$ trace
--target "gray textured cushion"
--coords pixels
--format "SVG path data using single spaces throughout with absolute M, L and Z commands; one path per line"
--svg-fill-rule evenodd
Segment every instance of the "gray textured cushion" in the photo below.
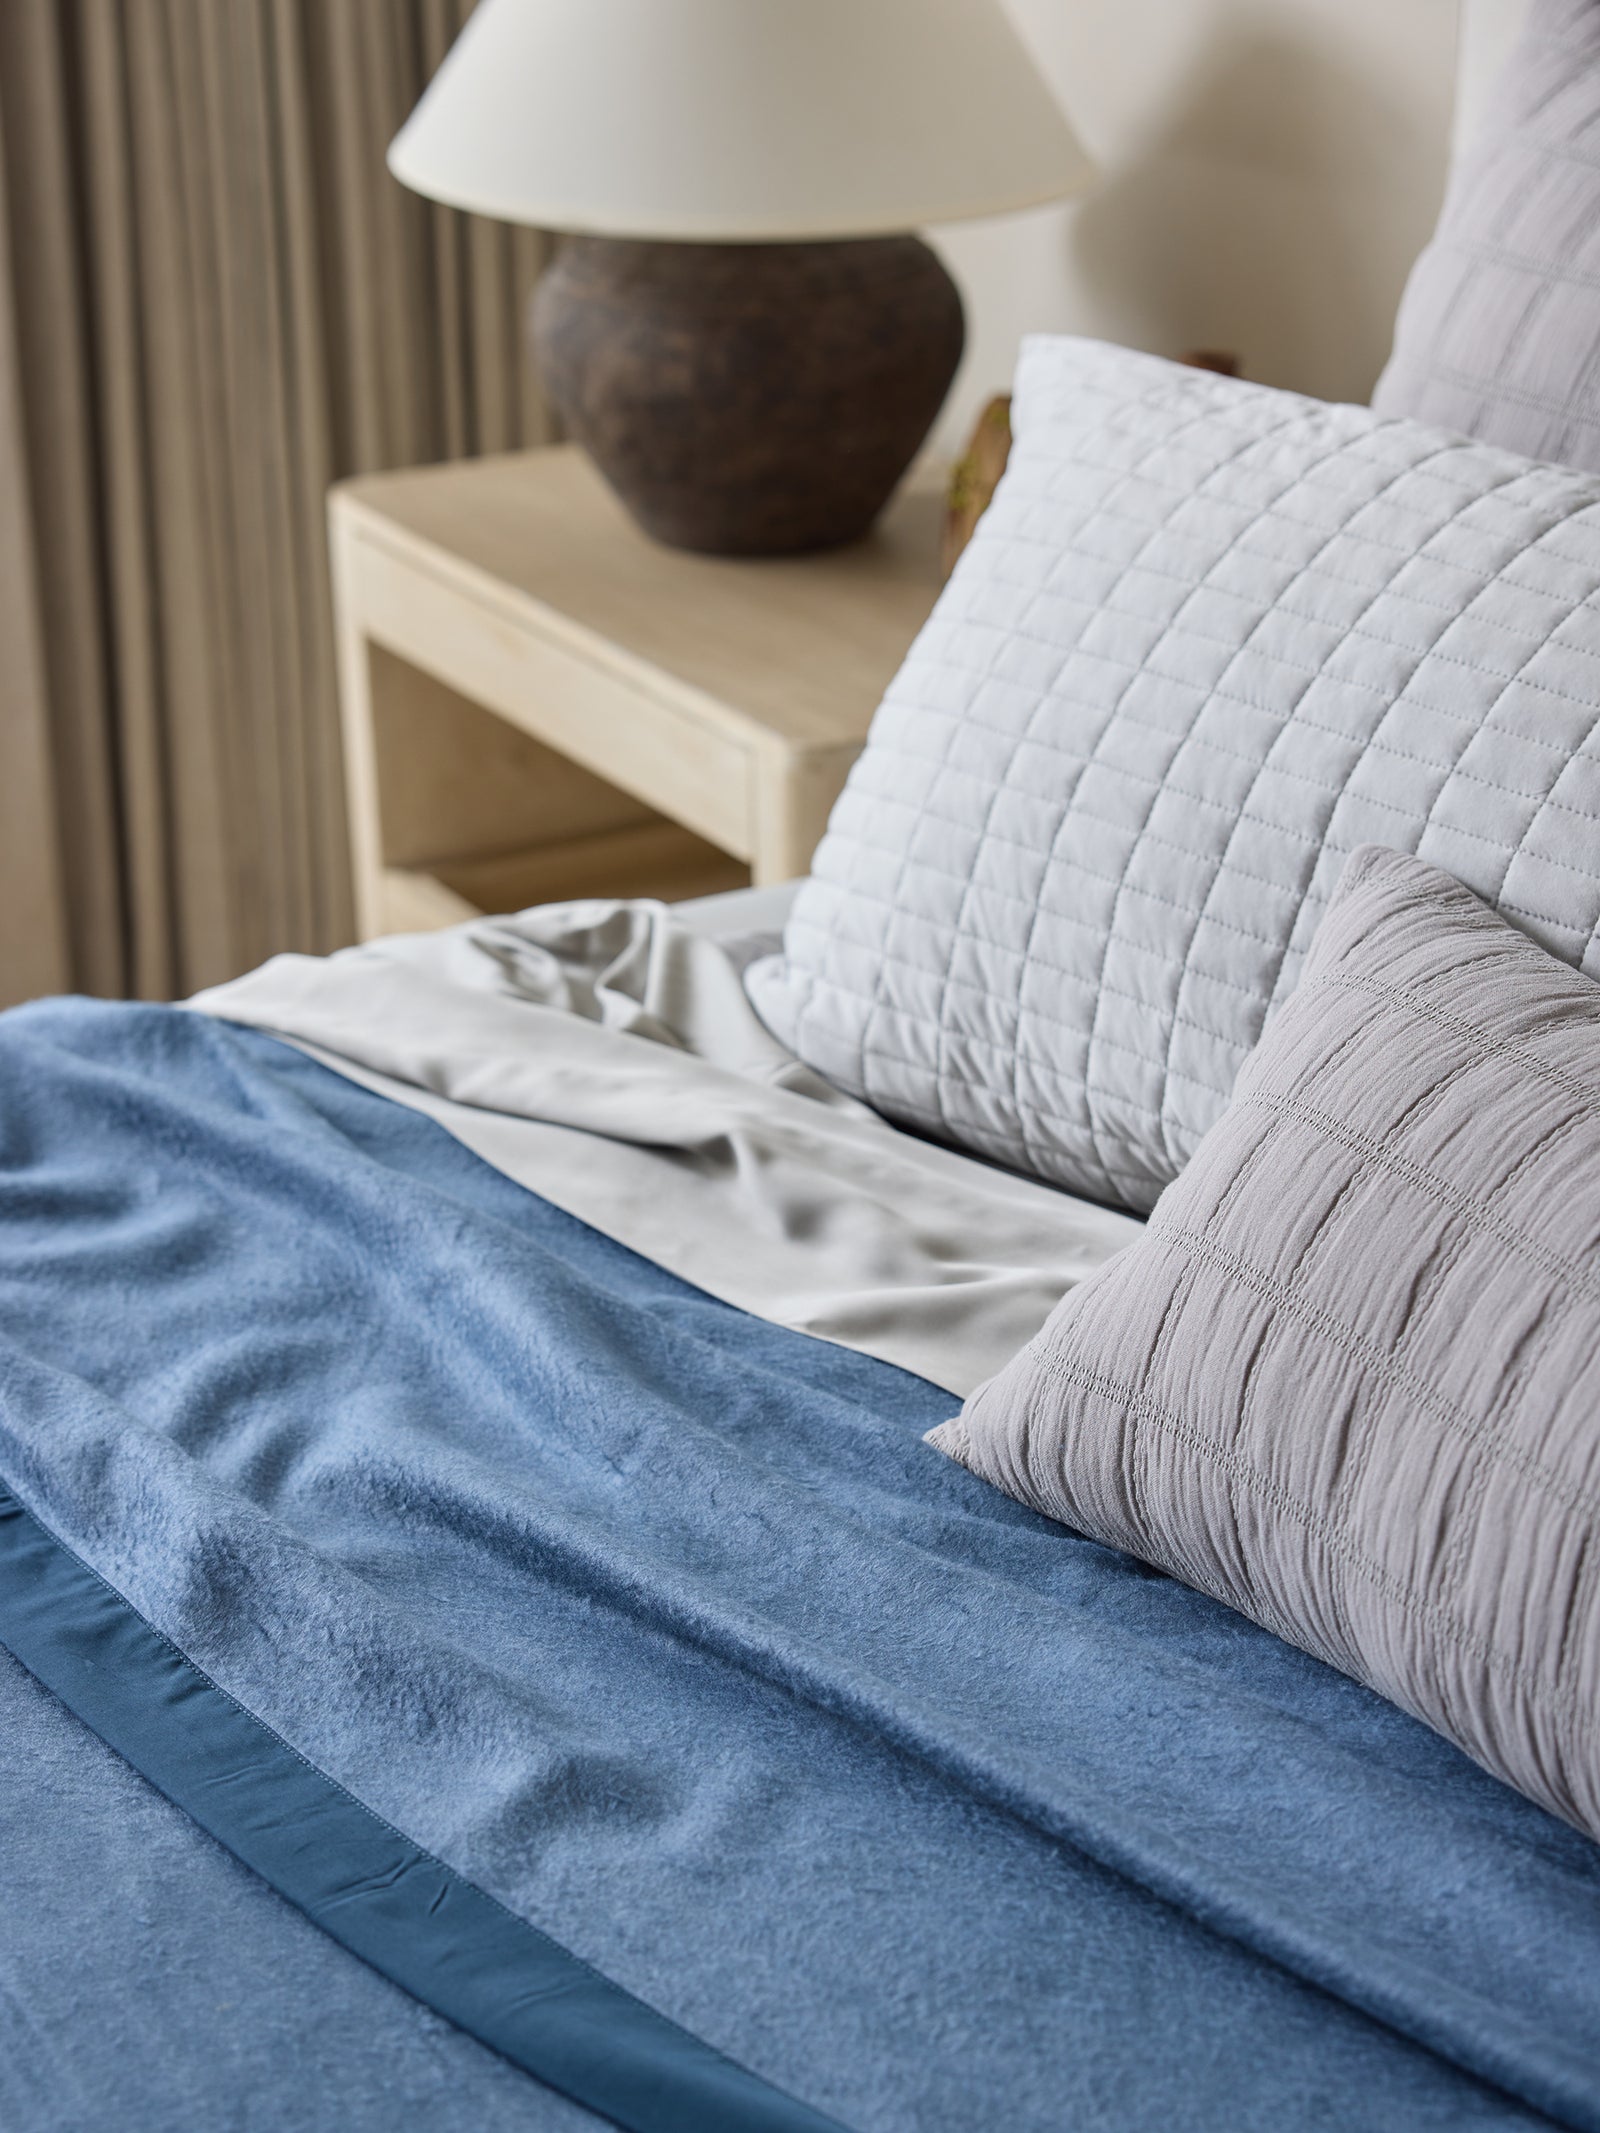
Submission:
M 751 994 L 779 1036 L 828 1077 L 892 1116 L 1083 1192 L 1146 1210 L 1221 1111 L 1241 1062 L 1288 991 L 1347 852 L 1367 840 L 1420 851 L 1489 899 L 1553 950 L 1600 973 L 1600 483 L 1422 427 L 1236 382 L 1091 342 L 1031 339 L 1019 367 L 1013 458 L 996 498 L 880 710 L 787 924 L 784 960 L 753 967 Z
M 1168 1570 L 1393 1698 L 1535 1799 L 1600 1837 L 1600 989 L 1549 957 L 1443 874 L 1412 858 L 1368 848 L 1353 859 L 1295 993 L 1246 1066 L 1232 1102 L 1137 1242 L 1065 1298 L 1036 1339 L 930 1440 L 1025 1503 Z
M 1534 0 L 1525 31 L 1504 72 L 1483 127 L 1454 173 L 1436 234 L 1414 268 L 1399 311 L 1394 352 L 1372 400 L 1379 411 L 1438 423 L 1539 458 L 1600 470 L 1600 0 Z

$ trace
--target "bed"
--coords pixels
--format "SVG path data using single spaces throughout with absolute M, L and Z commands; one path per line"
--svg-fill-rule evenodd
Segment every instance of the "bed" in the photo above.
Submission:
M 47 1000 L 0 1018 L 0 2117 L 6 2127 L 824 2129 L 1600 2126 L 1600 1850 L 1584 1809 L 1357 1662 L 1215 1595 L 1202 1568 L 1094 1537 L 943 1452 L 1064 1307 L 1146 1265 L 1172 1187 L 1213 1161 L 1240 1061 L 1291 1041 L 1296 981 L 1374 880 L 1431 897 L 1585 1030 L 1600 922 L 1590 779 L 1600 727 L 1600 484 L 1416 422 L 1323 407 L 1088 344 L 1037 343 L 1023 360 L 1018 465 L 888 703 L 808 884 L 692 905 L 563 905 L 266 968 L 180 1007 Z M 1094 714 L 1093 771 L 1145 781 L 1138 811 L 1042 795 L 1040 761 Z M 1285 590 L 1238 574 L 1258 532 L 1338 495 Z M 1229 693 L 1266 660 L 1311 680 L 1259 738 Z M 1149 638 L 1126 555 L 1107 594 L 1084 597 L 1116 528 L 1139 513 L 1140 600 L 1182 584 Z M 1164 667 L 1177 619 L 1226 659 L 1200 678 Z M 1346 620 L 1329 589 L 1362 553 L 1388 558 Z M 1559 742 L 1514 720 L 1551 697 L 1578 708 Z M 1099 837 L 1123 836 L 1104 922 L 1093 914 Z M 1223 759 L 1245 766 L 1241 799 L 1193 780 Z M 1435 515 L 1407 549 L 1377 511 Z M 1221 817 L 1213 843 L 1174 844 L 1171 824 Z M 1548 763 L 1533 795 L 1512 744 Z
M 0 1064 L 6 1125 L 4 1632 L 6 2123 L 320 2125 L 887 2125 L 1592 2124 L 1600 1857 L 1414 1721 L 1198 1594 L 1018 1508 L 921 1444 L 958 1403 L 947 1387 L 866 1351 L 897 1343 L 964 1387 L 1008 1346 L 920 1315 L 912 1258 L 960 1299 L 943 1221 L 1039 1224 L 1046 1191 L 759 1076 L 742 1135 L 750 1169 L 808 1106 L 827 1123 L 805 1150 L 813 1181 L 880 1136 L 913 1237 L 835 1240 L 848 1263 L 867 1251 L 911 1307 L 843 1326 L 831 1295 L 764 1269 L 766 1317 L 725 1303 L 541 1198 L 430 1118 L 437 1065 L 399 1102 L 236 1018 L 291 1019 L 279 991 L 234 991 L 229 1021 L 181 1009 L 50 1002 L 10 1017 Z M 624 953 L 546 912 L 496 929 L 496 972 L 516 930 L 614 998 L 633 997 L 626 969 L 662 971 L 690 927 L 632 910 Z M 1132 1219 L 1067 1201 L 1052 1281 L 1124 1241 Z M 369 976 L 461 959 L 457 935 L 350 953 Z M 696 1094 L 731 1070 L 656 1041 Z M 643 1053 L 651 1040 L 569 1014 L 595 1045 Z M 483 998 L 510 1015 L 567 1014 L 495 992 Z M 641 1152 L 641 1177 L 686 1161 L 660 1144 Z

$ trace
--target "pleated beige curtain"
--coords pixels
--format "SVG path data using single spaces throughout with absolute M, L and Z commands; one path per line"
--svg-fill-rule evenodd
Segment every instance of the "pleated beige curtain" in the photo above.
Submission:
M 350 916 L 323 531 L 325 490 L 340 475 L 534 443 L 546 430 L 523 350 L 521 311 L 542 257 L 538 237 L 427 205 L 387 176 L 383 150 L 467 15 L 471 0 L 0 0 L 0 1001 L 65 986 L 101 993 L 175 998 L 289 948 L 320 952 L 349 938 Z

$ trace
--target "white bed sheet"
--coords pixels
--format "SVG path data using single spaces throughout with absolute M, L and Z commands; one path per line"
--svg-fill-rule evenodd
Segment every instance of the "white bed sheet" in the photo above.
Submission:
M 322 959 L 284 956 L 188 1005 L 286 1037 L 346 1076 L 427 1114 L 505 1174 L 710 1293 L 763 1317 L 905 1366 L 961 1397 L 1000 1367 L 1038 1328 L 1059 1296 L 1140 1232 L 1135 1219 L 902 1133 L 804 1068 L 764 1028 L 745 997 L 740 970 L 781 925 L 788 889 L 742 892 L 690 906 L 600 901 L 547 906 L 430 935 L 398 936 Z

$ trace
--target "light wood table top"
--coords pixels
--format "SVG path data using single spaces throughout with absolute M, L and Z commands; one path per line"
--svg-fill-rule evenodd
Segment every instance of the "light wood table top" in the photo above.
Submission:
M 395 915 L 396 870 L 473 877 L 466 894 L 509 894 L 515 882 L 548 894 L 593 894 L 608 872 L 630 894 L 641 869 L 673 894 L 802 872 L 869 720 L 936 594 L 942 484 L 932 473 L 908 483 L 865 542 L 808 557 L 746 560 L 698 556 L 658 546 L 637 528 L 578 447 L 563 447 L 360 478 L 334 490 L 330 510 L 353 850 L 363 933 L 382 929 Z M 519 797 L 504 734 L 491 739 L 462 704 L 518 730 L 529 768 Z M 457 900 L 433 899 L 435 916 L 457 915 Z

